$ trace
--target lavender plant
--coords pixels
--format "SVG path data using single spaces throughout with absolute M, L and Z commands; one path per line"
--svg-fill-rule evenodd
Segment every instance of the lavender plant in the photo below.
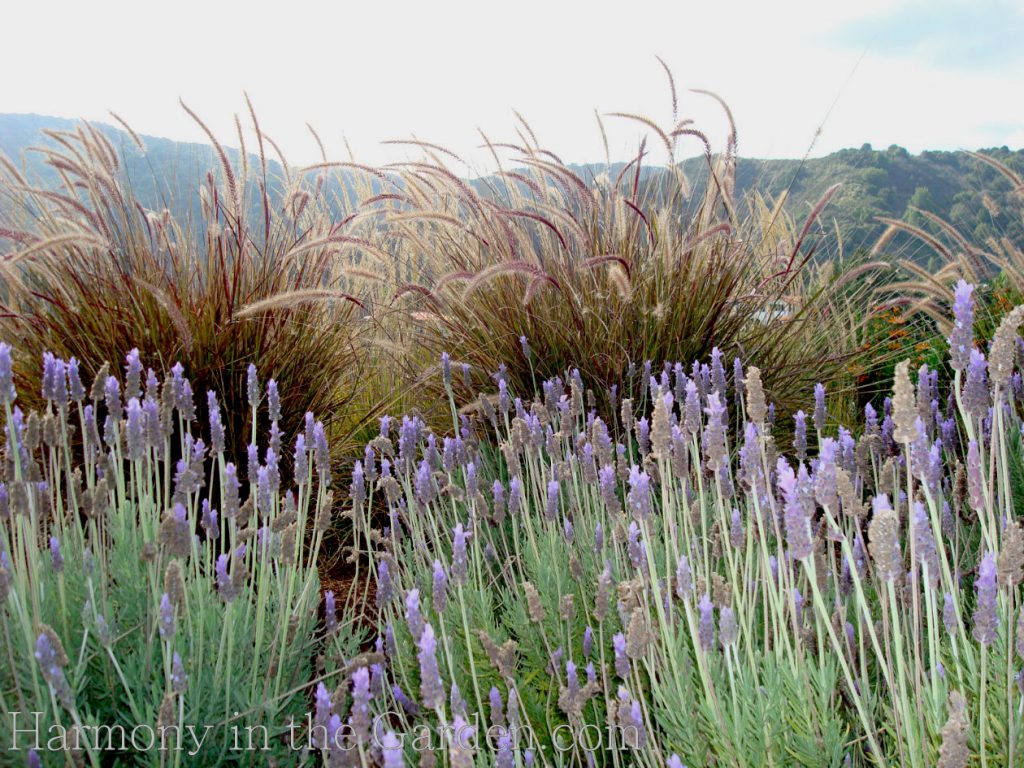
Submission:
M 263 764 L 315 748 L 305 716 L 316 685 L 346 686 L 361 635 L 348 621 L 319 622 L 320 591 L 316 561 L 333 510 L 324 427 L 310 415 L 294 450 L 295 486 L 281 487 L 281 457 L 290 454 L 273 427 L 268 442 L 253 430 L 249 466 L 236 466 L 225 453 L 217 398 L 209 392 L 203 428 L 213 434 L 211 446 L 197 437 L 201 423 L 190 384 L 179 365 L 164 382 L 143 373 L 137 353 L 129 354 L 124 379 L 103 375 L 87 392 L 75 361 L 46 356 L 42 381 L 43 412 L 22 413 L 12 379 L 12 349 L 0 344 L 0 401 L 5 417 L 0 510 L 0 736 L 5 765 L 200 765 Z M 250 370 L 252 420 L 265 406 L 276 426 L 276 385 L 269 381 L 265 393 Z
M 544 382 L 539 393 L 517 393 L 498 372 L 496 395 L 480 395 L 473 419 L 454 410 L 453 434 L 436 437 L 415 417 L 386 421 L 352 475 L 353 520 L 377 578 L 385 683 L 370 703 L 401 734 L 445 732 L 455 723 L 474 724 L 463 751 L 437 748 L 450 765 L 473 764 L 466 752 L 495 765 L 1017 765 L 1021 758 L 1024 540 L 1015 507 L 1022 455 L 1017 331 L 1024 307 L 1007 316 L 986 355 L 973 344 L 969 290 L 961 289 L 951 347 L 956 375 L 945 393 L 929 369 L 918 371 L 916 388 L 906 362 L 897 366 L 892 395 L 880 410 L 869 406 L 858 438 L 845 426 L 829 427 L 824 386 L 814 392 L 812 435 L 800 420 L 796 458 L 780 455 L 769 427 L 771 403 L 756 367 L 730 378 L 698 364 L 650 367 L 646 409 L 623 400 L 618 417 L 604 422 L 575 370 Z M 406 758 L 433 765 L 434 753 L 406 748 Z

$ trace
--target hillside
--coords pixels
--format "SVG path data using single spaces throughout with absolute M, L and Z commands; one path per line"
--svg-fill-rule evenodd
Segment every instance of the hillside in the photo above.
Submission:
M 831 184 L 842 183 L 822 221 L 838 224 L 847 253 L 871 246 L 884 227 L 877 217 L 920 219 L 910 208 L 925 209 L 945 219 L 980 243 L 993 236 L 1005 236 L 1024 246 L 1024 221 L 1008 180 L 966 152 L 928 151 L 915 156 L 897 145 L 879 151 L 866 144 L 858 149 L 845 149 L 823 157 L 803 160 L 741 158 L 738 163 L 737 192 L 741 195 L 755 188 L 772 199 L 788 191 L 788 209 L 800 219 Z M 125 179 L 145 206 L 157 209 L 167 207 L 179 214 L 198 216 L 198 196 L 194 192 L 208 171 L 218 166 L 212 150 L 208 145 L 179 142 L 159 137 L 143 136 L 147 151 L 142 153 L 125 131 L 106 125 L 98 125 L 112 140 L 123 156 Z M 30 179 L 46 185 L 56 180 L 43 161 L 43 155 L 28 148 L 53 143 L 41 131 L 73 129 L 76 121 L 33 115 L 0 114 L 0 149 L 22 169 Z M 1024 151 L 1004 147 L 981 150 L 1024 173 Z M 690 158 L 682 164 L 697 192 L 706 183 L 707 173 L 703 158 Z M 279 162 L 267 164 L 271 194 L 280 194 L 283 175 Z M 588 181 L 607 169 L 602 164 L 574 166 Z M 644 172 L 647 183 L 656 183 L 661 170 L 649 168 Z M 234 163 L 240 158 L 237 150 L 227 149 Z

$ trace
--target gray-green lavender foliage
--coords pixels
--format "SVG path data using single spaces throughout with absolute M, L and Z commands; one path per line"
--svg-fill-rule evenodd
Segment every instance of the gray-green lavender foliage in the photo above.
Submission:
M 475 419 L 456 415 L 453 435 L 438 439 L 415 417 L 386 421 L 352 476 L 357 532 L 375 564 L 389 686 L 373 706 L 398 716 L 397 733 L 411 734 L 460 721 L 477 726 L 468 744 L 482 765 L 987 765 L 1020 765 L 1022 709 L 1024 535 L 1013 503 L 1021 429 L 1016 314 L 1005 323 L 987 357 L 977 348 L 942 391 L 935 371 L 920 370 L 916 388 L 904 363 L 880 411 L 869 405 L 858 435 L 828 419 L 823 389 L 817 393 L 807 461 L 781 456 L 772 437 L 770 394 L 762 391 L 759 372 L 727 376 L 718 359 L 709 366 L 649 368 L 649 408 L 637 412 L 628 401 L 609 423 L 598 417 L 576 374 L 547 382 L 537 394 L 511 392 L 498 371 L 495 395 L 481 396 Z M 970 291 L 960 289 L 956 319 L 968 318 L 953 340 L 960 353 L 972 347 Z M 963 399 L 967 378 L 985 385 L 970 403 Z M 383 527 L 370 509 L 388 510 Z
M 46 357 L 44 379 L 45 413 L 21 414 L 11 378 L 11 349 L 0 345 L 0 401 L 6 417 L 0 505 L 0 761 L 4 765 L 126 765 L 179 766 L 291 764 L 309 740 L 306 717 L 316 684 L 346 686 L 360 638 L 349 622 L 335 620 L 325 627 L 318 614 L 321 598 L 316 565 L 321 538 L 331 515 L 323 430 L 313 419 L 289 456 L 300 470 L 294 489 L 280 488 L 279 463 L 286 450 L 274 423 L 269 437 L 252 434 L 254 462 L 239 469 L 226 457 L 217 396 L 210 392 L 203 424 L 197 418 L 193 392 L 179 365 L 163 383 L 143 372 L 136 353 L 129 355 L 124 378 L 104 377 L 87 393 L 78 376 L 77 362 Z M 276 385 L 270 382 L 264 397 L 250 369 L 252 418 L 264 406 L 275 420 Z

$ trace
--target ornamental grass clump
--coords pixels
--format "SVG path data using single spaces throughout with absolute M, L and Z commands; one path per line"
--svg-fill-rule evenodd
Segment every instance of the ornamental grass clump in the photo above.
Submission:
M 107 377 L 86 388 L 75 363 L 46 355 L 41 410 L 24 413 L 14 382 L 11 348 L 0 342 L 0 395 L 5 435 L 0 484 L 0 736 L 5 765 L 247 765 L 290 760 L 316 738 L 306 717 L 318 686 L 362 691 L 368 662 L 355 662 L 362 634 L 329 601 L 326 621 L 320 619 L 321 596 L 316 561 L 332 512 L 329 459 L 323 424 L 311 418 L 293 446 L 281 445 L 279 432 L 253 434 L 254 463 L 236 466 L 215 426 L 212 445 L 199 436 L 191 386 L 179 365 L 163 383 L 153 376 L 140 391 L 136 379 Z M 294 468 L 292 485 L 280 480 L 285 462 Z
M 134 362 L 125 358 L 134 348 L 162 380 L 179 360 L 188 369 L 198 398 L 213 389 L 223 407 L 224 438 L 231 455 L 244 455 L 253 428 L 266 429 L 270 422 L 251 425 L 246 397 L 246 370 L 251 363 L 280 385 L 280 427 L 290 441 L 302 427 L 305 412 L 312 411 L 325 418 L 337 454 L 345 453 L 352 443 L 347 439 L 372 414 L 375 396 L 364 386 L 370 359 L 364 342 L 369 328 L 360 281 L 351 274 L 359 260 L 372 258 L 372 247 L 352 236 L 331 190 L 339 188 L 327 166 L 294 172 L 282 158 L 277 178 L 266 154 L 275 143 L 261 132 L 255 113 L 250 112 L 259 154 L 247 155 L 239 124 L 241 151 L 235 163 L 207 129 L 220 167 L 211 168 L 191 199 L 167 201 L 170 208 L 145 208 L 134 188 L 147 179 L 129 179 L 107 134 L 85 123 L 75 130 L 48 132 L 51 144 L 37 148 L 59 180 L 58 188 L 36 188 L 5 158 L 0 159 L 0 186 L 5 196 L 0 222 L 0 337 L 24 353 L 16 360 L 16 378 L 25 404 L 36 409 L 41 405 L 38 360 L 45 350 L 79 363 L 82 375 L 91 379 L 107 363 L 115 373 Z M 145 144 L 133 133 L 136 144 L 123 151 L 145 153 Z M 134 369 L 127 376 L 145 380 L 148 372 Z
M 1018 328 L 1023 309 L 1004 320 L 987 354 L 976 346 L 968 322 L 951 339 L 954 359 L 982 358 L 988 365 L 983 407 L 968 406 L 960 373 L 945 392 L 932 370 L 897 366 L 892 397 L 867 408 L 859 439 L 846 425 L 829 426 L 827 389 L 809 390 L 802 456 L 783 455 L 772 436 L 763 370 L 748 366 L 737 383 L 686 365 L 657 368 L 647 380 L 646 408 L 626 400 L 611 419 L 599 414 L 577 370 L 520 393 L 502 369 L 469 415 L 456 412 L 452 434 L 436 437 L 416 418 L 386 422 L 351 476 L 357 534 L 377 576 L 384 684 L 370 702 L 398 734 L 439 733 L 457 723 L 472 723 L 459 753 L 432 746 L 453 765 L 470 753 L 498 765 L 807 765 L 1008 766 L 1020 763 L 1024 692 L 1024 546 L 1018 514 L 1024 484 Z M 958 319 L 971 318 L 970 291 L 961 290 Z M 409 763 L 434 764 L 406 742 Z
M 673 112 L 672 122 L 664 126 L 637 115 L 613 114 L 648 129 L 656 144 L 642 144 L 631 162 L 590 169 L 570 166 L 539 142 L 525 120 L 517 128 L 518 142 L 484 142 L 495 158 L 492 173 L 468 184 L 459 157 L 435 145 L 413 142 L 427 153 L 422 161 L 391 165 L 395 192 L 362 201 L 371 239 L 403 266 L 393 301 L 401 321 L 394 332 L 406 348 L 423 352 L 406 356 L 426 412 L 445 396 L 432 373 L 442 351 L 452 355 L 456 401 L 465 404 L 500 366 L 510 388 L 525 397 L 544 381 L 574 367 L 593 390 L 605 415 L 618 406 L 607 402 L 611 388 L 635 401 L 646 389 L 649 362 L 706 360 L 717 346 L 730 373 L 736 356 L 760 367 L 779 407 L 787 411 L 804 389 L 837 376 L 858 352 L 849 306 L 864 306 L 862 277 L 872 270 L 818 269 L 812 260 L 819 244 L 818 219 L 836 188 L 829 189 L 800 226 L 760 198 L 746 200 L 735 197 L 736 135 L 733 129 L 724 152 L 716 156 L 703 133 Z M 706 165 L 699 187 L 684 176 L 679 157 L 689 147 L 705 153 Z

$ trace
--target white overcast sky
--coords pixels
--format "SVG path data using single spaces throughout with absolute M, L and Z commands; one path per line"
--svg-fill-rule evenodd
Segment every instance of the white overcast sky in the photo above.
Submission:
M 318 129 L 331 156 L 342 159 L 346 137 L 359 160 L 378 162 L 409 157 L 409 150 L 381 145 L 381 140 L 415 137 L 443 144 L 478 160 L 478 127 L 495 140 L 515 139 L 513 108 L 527 117 L 542 143 L 570 162 L 604 159 L 593 110 L 640 112 L 665 125 L 671 117 L 667 83 L 655 55 L 670 64 L 680 90 L 680 116 L 694 118 L 718 143 L 724 134 L 724 119 L 708 100 L 685 89 L 709 88 L 727 100 L 736 115 L 742 156 L 801 157 L 822 128 L 812 152 L 817 156 L 847 146 L 900 144 L 912 150 L 1024 146 L 1024 0 L 791 0 L 747 2 L 617 2 L 400 0 L 312 2 L 285 0 L 272 4 L 185 0 L 128 2 L 7 0 L 3 11 L 5 75 L 0 83 L 0 112 L 26 112 L 109 121 L 107 110 L 116 111 L 141 133 L 202 142 L 204 136 L 178 105 L 179 96 L 202 116 L 226 144 L 235 145 L 233 115 L 244 110 L 243 89 L 251 95 L 264 128 L 296 164 L 315 161 L 318 152 L 304 125 L 308 121 Z M 640 127 L 608 118 L 613 155 L 624 157 L 636 148 Z

